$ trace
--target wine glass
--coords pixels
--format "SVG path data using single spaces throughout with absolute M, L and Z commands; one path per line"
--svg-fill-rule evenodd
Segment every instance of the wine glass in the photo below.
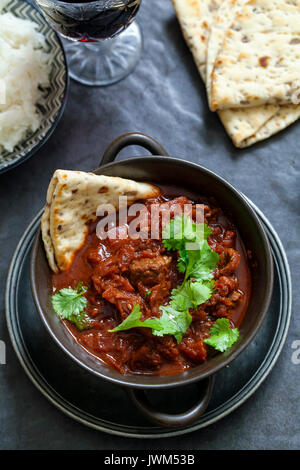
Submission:
M 79 4 L 76 0 L 34 0 L 50 25 L 63 37 L 68 63 L 70 76 L 81 83 L 93 86 L 103 86 L 112 84 L 126 77 L 134 68 L 140 58 L 142 50 L 142 37 L 140 29 L 136 22 L 133 22 L 140 6 L 141 0 L 81 0 Z

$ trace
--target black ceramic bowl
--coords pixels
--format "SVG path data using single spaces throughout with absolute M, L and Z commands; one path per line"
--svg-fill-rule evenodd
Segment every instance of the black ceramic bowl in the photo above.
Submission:
M 196 419 L 206 408 L 211 395 L 214 374 L 234 360 L 252 341 L 262 324 L 266 316 L 271 297 L 273 284 L 273 268 L 272 257 L 268 240 L 260 222 L 255 213 L 241 193 L 219 176 L 199 165 L 167 156 L 163 147 L 150 137 L 137 133 L 122 135 L 112 143 L 103 156 L 100 167 L 93 171 L 100 174 L 150 182 L 159 185 L 170 185 L 215 198 L 220 206 L 235 224 L 247 249 L 251 250 L 257 266 L 252 274 L 252 294 L 246 314 L 240 329 L 240 339 L 227 351 L 216 355 L 204 363 L 184 372 L 169 376 L 123 375 L 98 361 L 77 344 L 73 340 L 54 313 L 51 304 L 51 272 L 46 259 L 40 232 L 36 236 L 32 251 L 31 262 L 31 281 L 33 296 L 39 314 L 47 330 L 62 350 L 82 367 L 102 378 L 126 388 L 137 407 L 150 419 L 163 425 L 172 426 L 183 426 Z M 198 381 L 200 390 L 198 402 L 186 412 L 179 415 L 168 415 L 153 409 L 147 400 L 144 390 L 180 386 Z M 139 145 L 150 151 L 155 156 L 145 156 L 135 157 L 117 162 L 113 162 L 120 150 L 129 145 Z

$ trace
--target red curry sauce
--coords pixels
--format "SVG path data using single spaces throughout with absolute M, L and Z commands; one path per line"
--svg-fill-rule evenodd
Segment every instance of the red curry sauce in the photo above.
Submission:
M 74 325 L 67 321 L 62 322 L 78 344 L 99 360 L 123 373 L 146 374 L 172 374 L 186 370 L 205 361 L 210 351 L 204 341 L 209 335 L 210 328 L 217 318 L 224 317 L 229 319 L 233 327 L 239 326 L 247 309 L 251 288 L 251 277 L 245 249 L 235 227 L 225 216 L 221 209 L 210 203 L 204 205 L 204 221 L 213 230 L 207 242 L 219 255 L 219 262 L 214 274 L 215 290 L 211 298 L 191 313 L 193 320 L 179 345 L 173 336 L 155 337 L 149 328 L 137 328 L 113 333 L 108 331 L 119 325 L 129 314 L 135 304 L 139 305 L 144 319 L 160 315 L 159 307 L 169 303 L 171 291 L 182 282 L 182 276 L 177 269 L 177 254 L 166 250 L 160 240 L 142 239 L 111 239 L 101 240 L 97 237 L 95 225 L 91 225 L 89 234 L 84 245 L 77 253 L 71 267 L 66 271 L 53 275 L 53 293 L 65 287 L 75 287 L 81 280 L 88 288 L 86 295 L 88 302 L 87 313 L 91 319 L 92 328 L 80 332 Z M 152 204 L 160 204 L 161 209 L 172 209 L 172 205 L 183 205 L 192 202 L 184 196 L 170 198 L 164 195 L 154 199 L 142 201 L 150 212 Z M 125 228 L 118 226 L 119 231 Z

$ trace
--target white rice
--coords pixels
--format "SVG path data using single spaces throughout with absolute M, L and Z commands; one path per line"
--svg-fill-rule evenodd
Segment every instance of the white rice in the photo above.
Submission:
M 0 154 L 4 151 L 13 151 L 14 147 L 26 137 L 27 133 L 36 131 L 41 123 L 41 116 L 35 104 L 43 102 L 43 91 L 38 87 L 45 88 L 49 86 L 50 66 L 50 55 L 43 50 L 45 43 L 44 36 L 37 31 L 38 25 L 32 21 L 16 18 L 12 13 L 2 13 L 0 17 Z

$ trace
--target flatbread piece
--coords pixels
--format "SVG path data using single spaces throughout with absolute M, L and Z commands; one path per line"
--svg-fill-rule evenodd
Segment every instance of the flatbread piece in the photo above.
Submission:
M 111 204 L 114 208 L 119 209 L 119 196 L 127 196 L 127 206 L 137 200 L 158 196 L 161 192 L 159 188 L 151 184 L 134 181 L 116 177 L 111 177 L 78 171 L 56 170 L 50 182 L 47 193 L 46 203 L 41 222 L 42 237 L 50 268 L 55 272 L 66 270 L 71 264 L 75 254 L 83 244 L 88 233 L 88 223 L 97 220 L 97 208 L 104 204 Z
M 300 66 L 300 0 L 248 0 L 245 6 L 235 12 L 235 16 L 225 34 L 222 46 L 216 58 L 211 78 L 211 110 L 216 110 L 256 106 L 266 104 L 282 105 L 287 104 L 295 104 L 293 96 L 298 88 L 300 92 L 299 72 Z

